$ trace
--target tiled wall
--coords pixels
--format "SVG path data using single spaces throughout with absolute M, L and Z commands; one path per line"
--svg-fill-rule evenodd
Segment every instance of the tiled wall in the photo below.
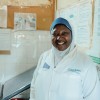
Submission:
M 50 48 L 51 46 L 50 34 L 49 31 L 19 31 L 15 32 L 12 32 L 11 35 L 11 54 L 9 55 L 0 55 L 0 82 L 4 82 L 9 79 L 29 69 L 35 66 L 36 66 L 38 60 L 41 53 Z

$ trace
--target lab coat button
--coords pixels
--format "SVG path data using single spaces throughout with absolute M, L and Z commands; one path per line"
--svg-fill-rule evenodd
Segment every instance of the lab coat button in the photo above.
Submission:
M 53 67 L 56 68 L 56 66 Z

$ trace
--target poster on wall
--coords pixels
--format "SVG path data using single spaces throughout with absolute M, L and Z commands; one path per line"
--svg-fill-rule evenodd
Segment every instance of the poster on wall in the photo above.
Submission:
M 93 31 L 93 37 L 92 41 L 93 39 L 92 43 L 92 47 L 90 51 L 89 50 L 89 54 L 92 58 L 94 62 L 98 64 L 99 68 L 99 74 L 100 72 L 100 0 L 96 0 L 94 4 L 94 22 L 93 26 L 94 24 L 93 28 L 94 26 Z
M 7 28 L 7 6 L 4 6 L 0 8 L 0 27 L 3 28 Z
M 36 30 L 36 14 L 34 13 L 14 13 L 14 30 Z
M 92 19 L 92 5 L 90 0 L 86 0 L 88 1 L 82 1 L 78 3 L 72 5 L 68 7 L 61 9 L 57 11 L 57 15 L 55 16 L 60 17 L 62 17 L 66 19 L 70 22 L 72 27 L 73 27 L 74 37 L 75 43 L 80 46 L 84 47 L 86 49 L 90 47 L 91 43 L 91 33 L 92 27 L 91 29 Z

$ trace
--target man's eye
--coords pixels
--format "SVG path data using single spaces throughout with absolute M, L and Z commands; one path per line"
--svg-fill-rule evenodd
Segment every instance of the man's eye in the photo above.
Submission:
M 69 33 L 67 32 L 62 32 L 62 35 L 67 35 Z
M 57 36 L 57 32 L 56 34 L 54 31 L 53 36 Z

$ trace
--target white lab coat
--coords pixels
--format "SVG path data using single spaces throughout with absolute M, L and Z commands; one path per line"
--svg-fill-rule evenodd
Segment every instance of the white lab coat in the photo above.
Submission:
M 33 78 L 31 84 L 30 100 L 100 100 L 100 86 L 98 77 L 96 67 L 90 60 L 86 55 L 80 52 L 76 46 L 75 48 L 60 61 L 56 67 L 55 69 L 54 66 L 54 56 L 52 52 L 52 50 L 50 50 L 41 55 L 40 59 L 39 60 L 38 65 L 34 73 Z

